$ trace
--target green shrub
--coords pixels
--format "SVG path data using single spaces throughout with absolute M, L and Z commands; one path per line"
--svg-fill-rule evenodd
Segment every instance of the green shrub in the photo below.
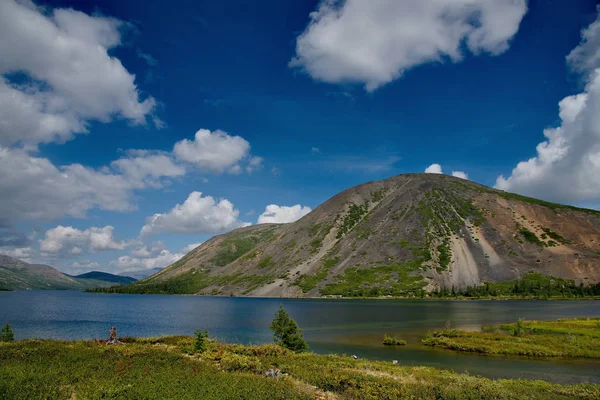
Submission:
M 6 324 L 0 331 L 0 342 L 10 342 L 14 341 L 14 334 L 10 325 Z
M 262 365 L 259 359 L 255 357 L 252 357 L 240 354 L 231 353 L 227 353 L 221 358 L 220 363 L 222 369 L 229 372 L 233 371 L 254 372 L 254 373 L 262 371 Z
M 206 351 L 207 347 L 208 332 L 205 328 L 205 330 L 201 330 L 197 329 L 195 333 L 194 351 L 199 353 L 203 353 Z
M 308 350 L 308 345 L 304 339 L 302 332 L 295 321 L 287 314 L 282 305 L 280 307 L 275 316 L 270 326 L 270 328 L 274 334 L 274 341 L 281 346 L 288 349 L 298 352 L 303 352 Z

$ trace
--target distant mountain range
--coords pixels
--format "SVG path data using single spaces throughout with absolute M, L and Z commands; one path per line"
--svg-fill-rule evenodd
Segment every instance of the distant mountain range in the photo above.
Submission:
M 441 288 L 461 289 L 486 283 L 513 280 L 533 271 L 549 276 L 574 280 L 578 283 L 589 284 L 600 282 L 600 212 L 552 203 L 497 190 L 466 180 L 439 174 L 405 174 L 347 189 L 330 199 L 296 222 L 285 224 L 264 224 L 242 228 L 212 238 L 167 268 L 132 285 L 103 289 L 113 292 L 148 293 L 181 293 L 285 297 L 418 295 Z
M 148 277 L 162 270 L 163 268 L 158 267 L 156 268 L 146 269 L 142 270 L 138 270 L 117 274 L 120 276 L 125 276 L 135 278 L 136 280 L 140 280 Z
M 50 266 L 38 264 L 30 264 L 14 258 L 4 255 L 0 255 L 0 289 L 7 290 L 38 290 L 42 289 L 67 290 L 82 290 L 117 285 L 129 284 L 135 282 L 136 278 L 119 276 L 108 273 L 96 271 L 89 272 L 81 275 L 71 276 L 63 273 Z

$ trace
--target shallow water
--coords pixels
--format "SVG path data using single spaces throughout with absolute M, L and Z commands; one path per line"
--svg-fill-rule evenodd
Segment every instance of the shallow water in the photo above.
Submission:
M 600 316 L 600 301 L 455 301 L 272 299 L 182 296 L 101 294 L 70 291 L 23 291 L 19 292 L 0 292 L 0 326 L 7 322 L 12 325 L 17 339 L 30 338 L 75 339 L 107 338 L 109 328 L 116 324 L 120 336 L 155 336 L 171 334 L 191 335 L 197 328 L 208 329 L 211 335 L 222 341 L 248 344 L 267 343 L 272 340 L 268 327 L 278 307 L 281 303 L 302 328 L 312 351 L 322 353 L 355 354 L 363 359 L 397 360 L 403 365 L 426 365 L 495 378 L 541 379 L 559 383 L 590 382 L 600 384 L 600 361 L 582 360 L 544 360 L 520 357 L 489 356 L 455 352 L 422 346 L 419 339 L 429 330 L 440 329 L 449 320 L 455 328 L 477 330 L 483 325 L 511 322 L 519 318 L 552 320 L 558 318 L 592 316 Z M 396 335 L 408 341 L 408 345 L 400 348 L 388 348 L 381 344 L 384 333 Z

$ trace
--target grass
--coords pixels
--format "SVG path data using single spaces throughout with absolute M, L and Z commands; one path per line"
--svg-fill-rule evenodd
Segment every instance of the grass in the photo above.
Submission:
M 404 340 L 394 337 L 386 335 L 385 336 L 384 334 L 383 345 L 390 346 L 402 346 L 407 344 L 408 343 Z
M 325 260 L 322 267 L 314 274 L 310 275 L 301 275 L 293 284 L 299 286 L 304 293 L 307 293 L 318 285 L 318 283 L 326 279 L 330 268 L 336 265 L 339 260 L 339 256 L 334 258 Z
M 357 205 L 353 203 L 350 205 L 348 213 L 344 217 L 341 225 L 337 234 L 336 238 L 340 238 L 344 235 L 352 230 L 364 216 L 368 213 L 369 207 L 369 201 L 367 201 L 362 205 Z
M 218 266 L 224 266 L 234 261 L 255 248 L 257 244 L 263 242 L 271 240 L 277 227 L 270 229 L 266 229 L 259 232 L 242 232 L 230 234 L 223 242 L 219 244 L 219 249 L 215 256 L 209 261 Z
M 409 274 L 421 265 L 418 259 L 406 263 L 381 266 L 374 266 L 367 268 L 362 268 L 352 267 L 345 270 L 343 275 L 339 275 L 336 282 L 326 286 L 320 291 L 325 295 L 334 295 L 346 297 L 409 296 L 417 296 L 426 284 L 420 275 L 412 276 Z
M 486 332 L 466 332 L 453 329 L 431 332 L 423 339 L 423 343 L 427 345 L 441 347 L 453 350 L 489 354 L 517 355 L 537 357 L 557 357 L 600 358 L 600 318 L 577 319 L 563 319 L 555 322 L 537 321 L 519 321 L 515 323 L 502 325 L 497 327 L 491 326 L 484 327 Z
M 29 399 L 49 398 L 56 399 L 90 398 L 127 399 L 131 398 L 150 399 L 381 399 L 595 399 L 600 397 L 600 386 L 588 384 L 561 385 L 538 381 L 514 380 L 495 380 L 426 367 L 400 366 L 385 362 L 354 360 L 350 357 L 331 355 L 297 354 L 275 345 L 247 346 L 222 344 L 210 341 L 205 352 L 200 355 L 193 353 L 193 337 L 165 337 L 144 339 L 123 338 L 125 345 L 111 346 L 91 341 L 68 342 L 31 340 L 0 344 L 0 398 Z M 285 374 L 279 379 L 265 377 L 264 372 L 270 368 L 278 368 Z
M 544 247 L 544 242 L 540 241 L 536 234 L 530 231 L 524 227 L 519 227 L 519 232 L 527 242 L 540 246 Z

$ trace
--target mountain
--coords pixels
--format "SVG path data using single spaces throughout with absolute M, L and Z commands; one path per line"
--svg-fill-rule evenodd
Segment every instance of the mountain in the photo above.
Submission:
M 124 276 L 131 277 L 137 280 L 140 280 L 148 277 L 162 270 L 164 268 L 158 267 L 154 268 L 141 270 L 137 270 L 118 274 L 120 276 Z
M 97 281 L 101 282 L 105 287 L 107 283 L 115 283 L 121 285 L 130 284 L 138 280 L 134 278 L 127 276 L 116 275 L 104 272 L 98 271 L 93 271 L 86 273 L 71 277 L 80 280 Z
M 77 276 L 70 276 L 61 272 L 50 266 L 38 264 L 30 264 L 14 258 L 4 255 L 0 255 L 0 288 L 6 290 L 38 290 L 42 289 L 57 290 L 80 290 L 111 286 L 115 284 L 126 284 L 134 282 L 136 279 L 116 276 L 111 274 L 96 271 Z
M 461 288 L 519 278 L 531 271 L 590 284 L 600 282 L 600 212 L 552 203 L 497 190 L 469 181 L 445 175 L 429 174 L 407 174 L 346 189 L 294 223 L 259 225 L 242 228 L 210 239 L 175 263 L 156 274 L 135 284 L 108 290 L 143 293 L 185 293 L 288 297 L 412 295 L 441 288 Z

